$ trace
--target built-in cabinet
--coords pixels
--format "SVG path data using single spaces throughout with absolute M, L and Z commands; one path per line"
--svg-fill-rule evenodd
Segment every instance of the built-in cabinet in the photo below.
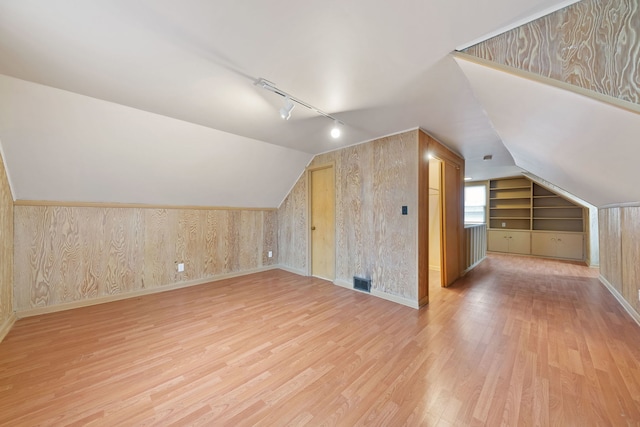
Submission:
M 516 231 L 512 230 L 508 231 L 496 230 L 488 230 L 488 241 L 487 243 L 489 250 L 499 252 L 504 252 L 520 254 L 531 254 L 531 235 L 529 231 Z
M 580 260 L 584 259 L 584 235 L 581 233 L 564 233 L 542 232 L 531 232 L 531 254 L 541 256 L 555 257 Z
M 487 243 L 489 251 L 579 260 L 585 260 L 585 237 L 586 209 L 523 176 L 489 181 L 488 204 L 488 238 Z

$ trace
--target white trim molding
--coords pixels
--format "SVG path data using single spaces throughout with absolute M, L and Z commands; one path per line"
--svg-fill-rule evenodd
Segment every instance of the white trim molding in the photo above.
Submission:
M 3 340 L 7 335 L 10 331 L 14 324 L 17 320 L 17 317 L 15 312 L 13 312 L 9 317 L 9 318 L 4 321 L 0 327 L 0 342 L 4 341 Z
M 640 327 L 640 315 L 630 304 L 604 276 L 600 275 L 599 278 L 600 281 L 609 291 L 629 314 Z
M 420 308 L 417 301 L 414 301 L 403 297 L 390 294 L 382 292 L 372 289 L 370 293 L 365 292 L 354 289 L 352 284 L 346 281 L 342 280 L 335 280 L 333 283 L 338 286 L 354 291 L 366 294 L 392 302 L 400 304 L 414 309 L 418 309 Z
M 19 319 L 22 318 L 63 311 L 78 308 L 90 306 L 122 300 L 147 295 L 200 285 L 219 281 L 280 268 L 278 265 L 270 266 L 253 269 L 235 273 L 231 273 L 207 278 L 175 283 L 153 288 L 131 292 L 95 298 L 67 303 L 18 311 L 16 314 Z

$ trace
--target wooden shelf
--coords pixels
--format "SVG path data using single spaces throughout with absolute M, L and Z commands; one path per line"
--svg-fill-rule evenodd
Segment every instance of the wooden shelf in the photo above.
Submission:
M 584 241 L 585 209 L 558 194 L 523 177 L 490 180 L 488 200 L 489 211 L 488 220 L 488 228 L 503 237 L 514 230 L 532 234 L 543 232 L 543 236 L 536 237 L 536 247 L 535 254 L 539 255 L 545 253 L 550 256 L 578 259 L 576 254 L 582 254 L 580 243 Z M 582 235 L 581 239 L 574 242 L 571 250 L 568 255 L 564 252 L 559 233 Z M 501 252 L 505 250 L 502 240 L 494 239 L 495 246 L 501 241 Z M 515 253 L 524 253 L 521 248 Z M 549 239 L 549 244 L 545 239 Z
M 509 216 L 499 217 L 493 216 L 492 219 L 521 219 L 528 220 L 531 218 L 528 216 L 523 217 L 519 217 L 513 216 L 514 217 Z

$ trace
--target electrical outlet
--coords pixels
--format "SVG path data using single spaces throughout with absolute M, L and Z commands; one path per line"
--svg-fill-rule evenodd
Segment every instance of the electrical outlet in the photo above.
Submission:
M 504 229 L 506 226 L 506 222 L 502 222 L 501 225 Z
M 268 258 L 272 258 L 273 254 L 273 253 L 272 251 L 268 251 Z
M 177 271 L 180 272 L 184 272 L 184 263 L 178 263 L 177 266 Z

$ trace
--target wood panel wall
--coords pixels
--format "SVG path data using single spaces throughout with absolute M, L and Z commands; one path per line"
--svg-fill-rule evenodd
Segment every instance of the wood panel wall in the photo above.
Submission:
M 3 159 L 0 153 L 0 341 L 10 327 L 12 322 L 14 312 L 13 305 L 13 252 L 14 248 L 13 216 L 13 199 L 8 181 Z
M 336 281 L 352 285 L 354 275 L 372 278 L 372 291 L 399 297 L 407 301 L 417 301 L 417 156 L 417 130 L 315 156 L 309 167 L 333 163 L 336 169 Z M 308 249 L 308 209 L 306 176 L 302 176 L 278 210 L 280 263 L 289 268 L 308 273 L 307 257 Z M 402 206 L 408 206 L 408 215 L 402 216 Z
M 417 234 L 423 237 L 419 240 L 418 251 L 418 291 L 419 305 L 427 304 L 429 300 L 429 281 L 428 277 L 429 261 L 429 197 L 430 155 L 440 160 L 442 170 L 440 186 L 442 198 L 442 231 L 443 259 L 442 284 L 447 287 L 462 275 L 465 254 L 464 242 L 464 159 L 421 130 L 418 135 L 419 141 L 418 149 L 419 185 L 418 189 L 419 209 Z
M 637 0 L 584 0 L 570 6 L 469 48 L 464 53 L 544 76 L 636 104 L 640 104 L 640 5 Z
M 184 282 L 212 279 L 221 276 L 251 271 L 277 264 L 277 212 L 273 210 L 226 210 L 87 207 L 55 206 L 19 206 L 15 207 L 15 249 L 14 253 L 15 307 L 18 312 L 43 307 L 50 307 L 105 297 L 155 289 Z M 177 273 L 177 262 L 185 262 L 185 272 Z M 273 251 L 273 258 L 266 257 L 269 250 Z
M 307 184 L 308 178 L 307 173 L 303 173 L 294 186 L 279 208 L 277 217 L 278 221 L 278 236 L 279 260 L 281 265 L 299 274 L 305 275 L 310 274 L 307 255 L 308 229 L 307 225 L 308 217 L 308 188 Z
M 599 209 L 600 251 L 600 272 L 602 277 L 610 285 L 635 313 L 636 317 L 640 319 L 640 304 L 637 293 L 640 289 L 640 227 L 640 207 L 619 207 L 619 208 Z

